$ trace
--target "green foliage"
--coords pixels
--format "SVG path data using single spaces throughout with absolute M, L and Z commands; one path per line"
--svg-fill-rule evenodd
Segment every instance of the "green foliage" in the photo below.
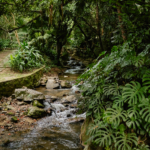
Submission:
M 136 134 L 132 133 L 124 134 L 126 133 L 122 134 L 121 134 L 116 138 L 117 142 L 115 144 L 116 149 L 119 150 L 132 150 L 131 145 L 134 145 L 132 144 L 137 145 L 137 139 Z
M 89 98 L 82 104 L 87 112 L 87 116 L 92 116 L 96 122 L 88 133 L 90 136 L 90 140 L 104 147 L 108 148 L 121 150 L 134 149 L 140 149 L 142 146 L 138 144 L 138 140 L 137 137 L 142 137 L 143 135 L 150 136 L 150 99 L 149 91 L 150 83 L 149 68 L 150 64 L 148 62 L 149 54 L 147 54 L 146 49 L 139 53 L 137 53 L 133 50 L 129 49 L 128 43 L 124 43 L 124 45 L 120 47 L 119 52 L 117 48 L 97 62 L 97 64 L 89 68 L 80 78 L 84 79 L 85 83 L 82 87 L 83 95 Z M 137 66 L 138 57 L 144 60 L 143 64 Z M 147 145 L 142 148 L 147 148 Z M 112 135 L 115 137 L 108 137 Z M 100 128 L 104 126 L 106 128 Z M 147 67 L 144 66 L 147 64 Z M 107 131 L 111 131 L 111 133 Z
M 44 61 L 41 54 L 40 54 L 38 50 L 36 50 L 32 47 L 30 48 L 27 43 L 23 42 L 25 43 L 22 43 L 20 47 L 14 54 L 10 55 L 9 63 L 10 63 L 12 69 L 15 70 L 22 72 L 28 70 L 35 68 L 38 68 L 42 66 L 43 64 L 44 66 Z
M 10 47 L 11 42 L 9 41 L 11 40 L 0 39 L 0 51 L 4 49 L 5 48 Z

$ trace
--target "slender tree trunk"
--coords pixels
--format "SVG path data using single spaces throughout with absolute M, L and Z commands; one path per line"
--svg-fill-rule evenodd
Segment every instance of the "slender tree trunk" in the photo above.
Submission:
M 126 39 L 125 31 L 122 19 L 121 14 L 121 10 L 120 6 L 117 5 L 118 18 L 119 20 L 121 30 L 123 41 L 125 42 L 127 38 Z
M 60 61 L 60 57 L 62 48 L 62 42 L 59 41 L 59 38 L 57 41 L 57 65 L 61 66 L 59 65 L 61 65 Z
M 99 16 L 99 6 L 97 1 L 96 11 L 96 15 L 97 27 L 97 33 L 99 37 L 99 43 L 102 51 L 104 51 L 104 50 L 101 37 L 101 25 L 99 21 L 100 17 Z
M 16 29 L 14 32 L 19 45 L 20 45 L 20 42 L 19 37 Z M 15 18 L 13 12 L 12 14 L 14 22 L 14 26 L 15 24 Z

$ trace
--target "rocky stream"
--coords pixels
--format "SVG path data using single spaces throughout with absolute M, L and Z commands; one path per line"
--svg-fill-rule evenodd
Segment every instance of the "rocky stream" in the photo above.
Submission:
M 74 85 L 77 78 L 84 70 L 84 65 L 80 62 L 70 59 L 67 64 L 68 68 L 63 75 L 53 77 L 49 76 L 44 76 L 40 82 L 41 86 L 40 86 L 35 89 L 28 89 L 24 87 L 20 89 L 16 89 L 14 94 L 8 98 L 3 97 L 0 103 L 0 150 L 83 150 L 80 140 L 80 131 L 82 123 L 85 120 L 86 114 L 77 115 L 78 108 L 77 107 L 77 102 L 81 95 L 78 86 Z

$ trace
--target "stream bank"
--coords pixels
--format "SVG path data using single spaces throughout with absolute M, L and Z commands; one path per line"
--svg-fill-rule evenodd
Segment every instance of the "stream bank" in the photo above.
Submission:
M 78 110 L 77 106 L 77 102 L 80 96 L 80 92 L 78 88 L 74 85 L 75 81 L 78 76 L 84 69 L 78 65 L 79 66 L 74 66 L 64 72 L 63 75 L 57 76 L 50 76 L 48 77 L 44 76 L 41 80 L 42 84 L 45 77 L 48 80 L 44 80 L 47 88 L 45 88 L 45 85 L 39 87 L 35 89 L 37 92 L 41 93 L 45 96 L 44 102 L 43 100 L 44 109 L 42 108 L 46 113 L 45 117 L 39 118 L 31 118 L 26 114 L 21 115 L 22 111 L 20 108 L 26 106 L 25 112 L 29 113 L 29 108 L 32 107 L 33 103 L 25 103 L 18 107 L 18 102 L 27 102 L 28 98 L 20 97 L 23 96 L 15 93 L 15 98 L 10 97 L 8 98 L 3 98 L 2 103 L 10 101 L 10 105 L 18 108 L 15 108 L 15 116 L 18 114 L 16 123 L 11 123 L 11 117 L 8 116 L 8 110 L 1 110 L 0 111 L 1 115 L 5 121 L 6 125 L 1 125 L 0 134 L 1 134 L 0 141 L 0 149 L 5 150 L 9 150 L 13 149 L 20 150 L 28 150 L 26 149 L 35 150 L 44 150 L 48 149 L 55 150 L 84 150 L 80 142 L 80 129 L 83 122 L 85 120 L 86 114 L 77 115 L 76 113 Z M 28 91 L 32 91 L 24 87 L 21 91 L 24 89 Z M 55 88 L 50 84 L 47 83 L 54 83 Z M 24 120 L 32 121 L 27 123 Z M 7 113 L 4 115 L 4 111 Z M 13 124 L 13 126 L 10 125 Z

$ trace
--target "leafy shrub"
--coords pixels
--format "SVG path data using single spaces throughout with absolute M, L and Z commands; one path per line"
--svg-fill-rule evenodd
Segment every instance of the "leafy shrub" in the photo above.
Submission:
M 11 41 L 9 40 L 4 39 L 0 39 L 0 51 L 7 47 L 10 47 L 11 43 Z
M 15 70 L 22 72 L 26 70 L 30 70 L 32 68 L 37 68 L 41 67 L 44 63 L 44 61 L 41 54 L 40 55 L 39 51 L 34 49 L 33 47 L 29 48 L 28 44 L 24 42 L 25 43 L 22 43 L 19 49 L 12 55 L 10 55 L 9 63 L 10 63 L 12 69 Z
M 3 40 L 0 40 L 0 51 L 2 51 L 4 47 L 4 45 Z
M 132 46 L 129 47 L 128 41 L 122 46 L 118 46 L 113 47 L 112 52 L 108 54 L 103 53 L 105 56 L 86 71 L 80 78 L 85 79 L 85 83 L 82 87 L 83 92 L 83 96 L 89 97 L 80 105 L 84 105 L 85 110 L 87 110 L 87 116 L 93 118 L 94 122 L 92 126 L 90 126 L 88 133 L 90 136 L 89 140 L 95 143 L 108 149 L 126 150 L 139 149 L 147 150 L 150 147 L 147 144 L 146 140 L 150 138 L 150 74 L 150 54 L 148 53 L 149 45 L 141 52 L 137 53 Z

